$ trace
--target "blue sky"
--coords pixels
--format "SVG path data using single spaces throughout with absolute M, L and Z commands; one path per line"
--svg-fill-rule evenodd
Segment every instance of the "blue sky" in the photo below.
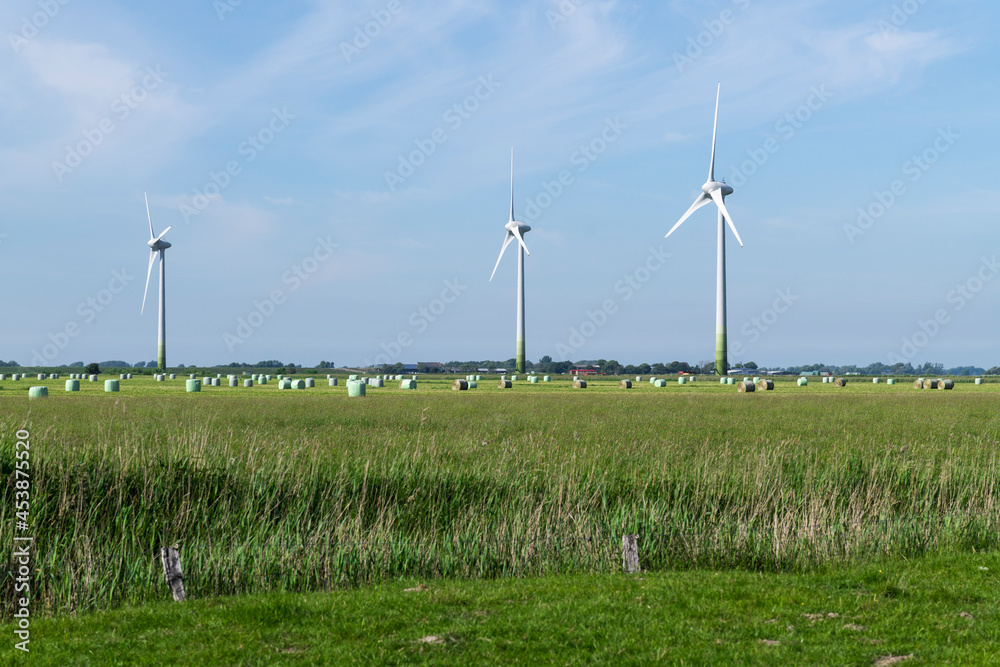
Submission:
M 707 206 L 665 241 L 664 235 L 693 201 L 707 173 L 716 85 L 722 85 L 716 172 L 737 189 L 727 202 L 746 247 L 728 236 L 730 360 L 775 365 L 908 361 L 1000 365 L 997 250 L 1000 193 L 994 183 L 1000 6 L 984 0 L 661 2 L 574 0 L 543 2 L 247 2 L 199 0 L 153 3 L 12 0 L 2 5 L 0 238 L 1 358 L 58 364 L 106 359 L 152 360 L 156 353 L 155 271 L 145 315 L 139 316 L 148 258 L 145 190 L 157 234 L 170 224 L 167 275 L 168 363 L 198 364 L 275 358 L 296 363 L 505 359 L 514 356 L 516 256 L 510 250 L 490 283 L 508 215 L 510 146 L 515 146 L 515 214 L 534 228 L 527 236 L 527 357 L 617 360 L 623 363 L 712 359 L 714 352 L 715 216 Z

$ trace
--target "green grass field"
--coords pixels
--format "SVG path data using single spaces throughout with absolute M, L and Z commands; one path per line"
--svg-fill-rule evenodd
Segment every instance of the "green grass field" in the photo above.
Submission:
M 474 600 L 508 589 L 510 596 L 559 596 L 580 603 L 638 585 L 621 572 L 621 536 L 636 533 L 644 577 L 662 587 L 688 586 L 692 600 L 726 597 L 713 576 L 762 582 L 757 597 L 781 582 L 835 591 L 837 577 L 857 577 L 874 563 L 919 573 L 944 558 L 960 571 L 995 573 L 1000 520 L 996 409 L 1000 384 L 959 381 L 952 391 L 916 390 L 909 379 L 890 386 L 852 377 L 847 387 L 779 380 L 774 391 L 743 395 L 708 378 L 657 388 L 644 381 L 620 390 L 617 378 L 589 378 L 587 389 L 573 389 L 567 376 L 501 390 L 487 377 L 472 391 L 454 392 L 449 378 L 419 379 L 417 390 L 369 387 L 365 398 L 348 398 L 346 386 L 327 387 L 324 372 L 311 389 L 205 387 L 200 394 L 187 394 L 182 379 L 158 383 L 148 376 L 122 381 L 120 393 L 104 393 L 102 383 L 81 382 L 80 393 L 63 392 L 64 381 L 0 381 L 0 465 L 8 482 L 0 515 L 0 558 L 9 563 L 14 534 L 15 432 L 31 431 L 31 521 L 35 548 L 32 608 L 40 628 L 58 637 L 59 651 L 96 632 L 103 619 L 139 615 L 151 630 L 187 609 L 239 609 L 248 632 L 275 604 L 321 609 L 335 599 L 369 609 L 373 595 L 403 600 L 400 582 L 418 582 Z M 406 660 L 459 660 L 471 642 L 450 639 L 415 651 L 406 637 L 382 647 L 360 629 L 354 654 Z M 191 603 L 171 607 L 159 559 L 159 547 L 179 544 Z M 951 614 L 953 605 L 988 603 L 993 580 L 981 576 L 962 585 L 984 584 L 967 600 L 944 597 L 927 614 Z M 638 628 L 621 630 L 612 643 L 635 647 L 649 661 L 658 656 Z M 571 643 L 542 660 L 564 662 L 611 654 Z M 530 624 L 558 624 L 558 614 L 537 612 L 513 618 L 506 631 L 529 633 Z M 658 615 L 700 634 L 708 631 L 673 602 Z M 900 649 L 932 661 L 946 634 L 932 632 L 920 649 Z M 14 597 L 12 578 L 2 583 L 2 617 L 10 619 Z M 757 640 L 746 625 L 741 633 L 719 635 L 736 648 Z M 473 660 L 511 660 L 519 653 L 471 652 Z M 285 657 L 310 662 L 314 643 L 304 636 L 302 651 Z M 28 386 L 48 385 L 49 399 L 27 400 Z M 803 649 L 779 659 L 810 663 L 819 655 Z M 730 654 L 690 650 L 689 664 Z M 748 662 L 767 660 L 763 643 L 745 654 Z M 850 664 L 863 654 L 847 651 L 832 662 Z M 434 609 L 414 610 L 414 619 L 434 620 Z M 994 628 L 996 616 L 973 625 Z

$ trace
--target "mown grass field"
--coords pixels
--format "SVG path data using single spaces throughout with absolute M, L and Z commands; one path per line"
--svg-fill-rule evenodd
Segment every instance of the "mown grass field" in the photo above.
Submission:
M 36 541 L 33 610 L 58 628 L 67 615 L 162 602 L 168 595 L 159 560 L 159 547 L 180 544 L 188 596 L 204 601 L 232 595 L 255 597 L 213 604 L 269 607 L 277 594 L 329 591 L 362 597 L 405 580 L 435 586 L 515 586 L 516 580 L 547 582 L 571 596 L 591 585 L 620 589 L 621 583 L 621 536 L 636 533 L 644 575 L 670 586 L 671 576 L 708 576 L 821 577 L 823 572 L 854 572 L 872 562 L 902 565 L 912 559 L 955 557 L 966 567 L 983 554 L 995 554 L 1000 537 L 998 452 L 1000 384 L 959 382 L 952 391 L 914 390 L 910 379 L 892 387 L 853 377 L 847 387 L 779 380 L 774 391 L 742 395 L 707 378 L 684 386 L 617 388 L 617 379 L 588 379 L 588 389 L 572 389 L 565 375 L 536 386 L 520 380 L 508 391 L 485 378 L 476 390 L 453 392 L 448 379 L 420 379 L 416 391 L 369 387 L 365 398 L 347 398 L 346 386 L 327 387 L 324 373 L 311 390 L 279 390 L 276 383 L 251 388 L 205 387 L 200 394 L 185 394 L 182 379 L 157 384 L 149 376 L 123 381 L 119 394 L 104 393 L 102 383 L 83 382 L 80 393 L 63 393 L 63 381 L 0 381 L 0 465 L 7 483 L 0 518 L 0 560 L 8 563 L 13 534 L 14 439 L 21 427 L 31 431 L 32 525 Z M 10 618 L 14 584 L 8 576 L 2 586 L 3 616 Z M 50 387 L 49 399 L 28 401 L 27 388 L 41 383 Z

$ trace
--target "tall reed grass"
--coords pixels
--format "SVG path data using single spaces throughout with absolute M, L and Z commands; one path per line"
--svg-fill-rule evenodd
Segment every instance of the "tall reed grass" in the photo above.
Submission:
M 834 562 L 921 554 L 930 551 L 995 549 L 1000 541 L 998 426 L 994 417 L 995 394 L 941 400 L 941 393 L 883 397 L 783 396 L 764 401 L 736 401 L 734 396 L 484 394 L 382 395 L 361 401 L 303 394 L 289 400 L 171 397 L 51 399 L 45 404 L 0 411 L 0 469 L 8 481 L 0 514 L 0 562 L 8 563 L 13 530 L 13 438 L 18 427 L 32 430 L 32 521 L 36 543 L 35 607 L 53 614 L 167 597 L 158 548 L 179 543 L 188 594 L 197 597 L 280 590 L 303 591 L 357 585 L 393 577 L 521 577 L 545 573 L 606 571 L 621 568 L 621 534 L 637 534 L 644 569 L 704 567 L 773 570 L 815 568 Z M 11 614 L 13 581 L 3 577 L 2 613 Z

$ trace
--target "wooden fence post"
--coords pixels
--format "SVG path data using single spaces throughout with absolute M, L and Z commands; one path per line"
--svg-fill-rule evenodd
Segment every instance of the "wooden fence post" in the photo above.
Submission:
M 174 601 L 185 601 L 185 595 L 183 581 L 183 577 L 179 553 L 176 547 L 161 548 L 161 557 L 166 580 L 171 589 Z
M 637 542 L 638 535 L 624 535 L 622 538 L 622 547 L 623 569 L 630 574 L 637 573 L 641 571 L 639 560 Z

